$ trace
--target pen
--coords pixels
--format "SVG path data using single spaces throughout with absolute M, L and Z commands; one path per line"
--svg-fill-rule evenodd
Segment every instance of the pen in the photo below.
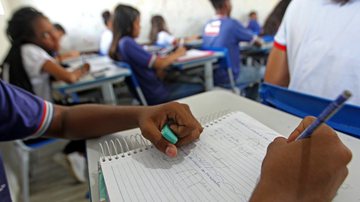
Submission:
M 344 104 L 351 96 L 352 95 L 350 91 L 345 90 L 342 94 L 341 94 L 332 102 L 326 107 L 322 113 L 318 116 L 316 120 L 305 129 L 296 139 L 297 140 L 303 139 L 309 137 L 321 124 L 325 122 L 332 117 L 335 113 L 339 111 Z

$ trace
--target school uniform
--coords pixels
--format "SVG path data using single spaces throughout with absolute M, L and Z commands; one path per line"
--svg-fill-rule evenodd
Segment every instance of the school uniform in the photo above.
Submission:
M 251 30 L 255 35 L 259 35 L 261 32 L 261 27 L 258 22 L 257 20 L 250 20 L 248 24 L 247 29 Z
M 23 64 L 25 70 L 29 78 L 33 88 L 35 94 L 40 97 L 48 101 L 52 101 L 51 90 L 50 78 L 50 74 L 41 70 L 46 61 L 53 61 L 54 63 L 54 58 L 49 55 L 45 50 L 38 46 L 33 44 L 26 44 L 21 46 L 21 52 Z
M 118 49 L 121 57 L 121 60 L 129 64 L 132 68 L 132 70 L 139 82 L 139 84 L 147 101 L 151 105 L 158 104 L 177 99 L 187 96 L 192 94 L 192 90 L 200 85 L 195 84 L 179 83 L 166 83 L 166 84 L 157 77 L 156 72 L 153 68 L 157 56 L 150 53 L 146 51 L 138 44 L 135 41 L 132 37 L 126 36 L 119 41 L 119 45 Z
M 100 56 L 101 55 L 107 56 L 109 53 L 109 52 L 113 38 L 113 34 L 111 30 L 107 29 L 102 33 L 100 40 L 99 49 Z
M 27 138 L 34 138 L 42 136 L 49 127 L 52 121 L 54 108 L 52 104 L 37 97 L 17 87 L 7 84 L 0 80 L 0 141 L 8 141 Z M 1 154 L 0 157 L 0 201 L 12 201 L 9 190 L 8 184 L 6 179 L 5 170 L 2 164 Z
M 156 45 L 157 45 L 165 47 L 169 46 L 174 45 L 175 41 L 176 41 L 176 37 L 165 31 L 162 31 L 157 34 L 157 38 Z
M 237 83 L 244 83 L 255 80 L 259 80 L 261 76 L 259 72 L 257 72 L 256 68 L 248 67 L 240 67 L 240 50 L 239 43 L 242 41 L 250 42 L 254 40 L 256 36 L 249 30 L 244 27 L 240 22 L 234 19 L 228 17 L 222 16 L 218 16 L 209 21 L 205 26 L 203 33 L 203 46 L 206 47 L 223 48 L 227 48 L 229 52 L 230 58 L 232 65 L 232 69 L 234 77 Z M 215 85 L 227 85 L 230 83 L 227 71 L 225 66 L 220 63 L 220 67 L 214 70 L 214 81 Z
M 289 89 L 330 99 L 334 99 L 339 93 L 346 89 L 352 91 L 353 97 L 347 102 L 360 106 L 360 59 L 359 55 L 360 51 L 360 19 L 359 15 L 360 5 L 360 1 L 351 1 L 347 4 L 343 5 L 335 3 L 330 0 L 293 0 L 290 4 L 287 10 L 282 23 L 275 37 L 274 46 L 281 50 L 286 51 L 290 77 Z

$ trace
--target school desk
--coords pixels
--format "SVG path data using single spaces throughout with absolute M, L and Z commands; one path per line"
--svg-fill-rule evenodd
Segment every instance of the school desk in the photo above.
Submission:
M 273 129 L 283 136 L 288 136 L 302 120 L 294 116 L 275 109 L 223 90 L 217 90 L 196 95 L 180 100 L 180 102 L 188 104 L 195 117 L 212 117 L 215 119 L 231 111 L 242 111 L 256 119 L 262 123 Z M 352 150 L 353 157 L 348 167 L 349 169 L 349 175 L 339 190 L 337 195 L 334 201 L 359 201 L 360 199 L 360 146 L 360 140 L 344 134 L 338 133 L 343 142 Z M 98 161 L 100 157 L 99 147 L 97 139 L 87 140 L 87 154 L 89 178 L 90 179 L 89 183 L 92 201 L 98 201 Z M 138 129 L 128 131 L 120 132 L 120 134 L 134 134 L 134 132 L 140 133 Z
M 219 52 L 215 52 L 211 55 L 209 55 L 204 57 L 191 59 L 192 60 L 181 61 L 177 61 L 172 64 L 173 68 L 181 70 L 185 70 L 197 67 L 202 67 L 204 68 L 205 90 L 208 91 L 212 89 L 213 89 L 214 85 L 213 76 L 213 68 L 214 70 L 213 64 L 217 62 L 219 58 L 223 57 L 223 54 Z
M 53 82 L 53 89 L 62 93 L 70 95 L 73 93 L 96 88 L 101 88 L 102 95 L 104 100 L 109 103 L 115 105 L 116 103 L 116 98 L 113 86 L 114 83 L 122 82 L 127 77 L 131 75 L 131 71 L 126 68 L 117 67 L 108 57 L 100 56 L 89 58 L 84 61 L 78 59 L 71 62 L 70 65 L 72 67 L 80 66 L 84 62 L 90 63 L 90 73 L 82 78 L 77 82 L 72 84 L 68 84 L 64 82 Z

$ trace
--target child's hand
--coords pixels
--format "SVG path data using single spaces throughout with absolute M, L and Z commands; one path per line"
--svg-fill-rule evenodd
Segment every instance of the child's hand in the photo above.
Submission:
M 81 66 L 81 71 L 83 74 L 87 74 L 90 70 L 90 64 L 88 63 L 84 63 L 82 67 Z
M 294 141 L 295 138 L 309 125 L 314 121 L 314 118 L 306 117 L 290 136 L 288 140 L 282 137 L 276 138 L 268 147 L 266 155 L 262 165 L 260 181 L 253 194 L 252 201 L 262 201 L 262 199 L 269 201 L 331 201 L 340 186 L 345 179 L 348 173 L 347 165 L 350 161 L 352 156 L 350 151 L 341 141 L 334 130 L 324 124 L 317 128 L 310 138 Z
M 184 56 L 185 55 L 187 50 L 186 49 L 185 47 L 181 46 L 177 48 L 175 52 L 175 54 L 179 57 Z
M 188 144 L 197 139 L 198 139 L 203 129 L 198 121 L 194 117 L 191 112 L 189 107 L 187 105 L 174 102 L 165 104 L 159 105 L 146 108 L 139 116 L 139 122 L 138 124 L 144 137 L 149 140 L 154 144 L 156 148 L 163 152 L 170 157 L 175 157 L 177 154 L 177 146 L 179 147 Z M 179 139 L 176 146 L 165 140 L 160 132 L 164 125 L 169 122 L 170 120 L 172 123 L 170 126 L 171 130 L 176 134 Z

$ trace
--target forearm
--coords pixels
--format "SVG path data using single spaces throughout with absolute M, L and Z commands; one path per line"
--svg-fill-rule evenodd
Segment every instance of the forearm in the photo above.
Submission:
M 49 136 L 53 136 L 61 138 L 74 139 L 83 139 L 94 138 L 119 131 L 134 128 L 138 126 L 138 118 L 141 111 L 142 107 L 117 107 L 111 106 L 89 105 L 82 105 L 69 108 L 62 108 L 61 112 L 55 114 L 55 123 L 52 123 L 52 128 L 48 131 Z
M 171 65 L 175 60 L 176 62 L 176 59 L 180 57 L 180 55 L 176 53 L 173 53 L 166 57 L 162 58 L 157 58 L 155 62 L 154 67 L 156 69 L 164 69 Z

